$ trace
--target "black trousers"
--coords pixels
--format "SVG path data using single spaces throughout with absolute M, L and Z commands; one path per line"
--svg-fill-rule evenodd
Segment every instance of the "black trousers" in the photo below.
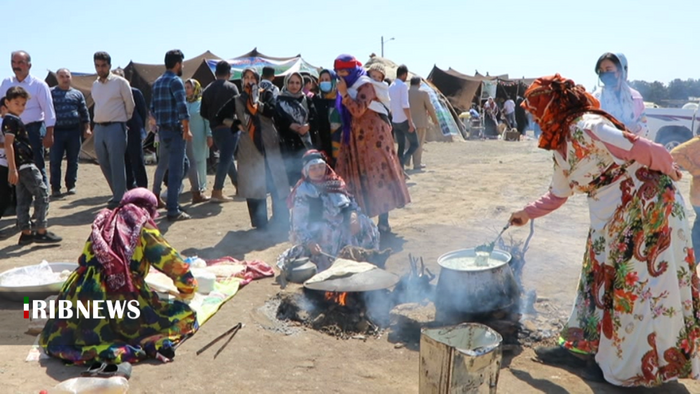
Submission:
M 8 167 L 0 166 L 0 219 L 4 216 L 11 216 L 14 212 L 14 206 L 16 206 L 16 201 L 15 190 L 13 186 L 9 184 L 8 179 L 8 174 L 9 172 Z
M 406 165 L 408 161 L 419 147 L 419 143 L 416 131 L 412 132 L 409 132 L 408 120 L 401 123 L 393 123 L 393 129 L 398 146 L 397 154 L 402 166 Z M 408 149 L 404 149 L 407 139 L 409 143 Z
M 141 135 L 141 130 L 135 130 L 129 129 L 127 143 L 125 158 L 125 166 L 127 182 L 127 189 L 132 189 L 136 187 L 148 188 L 148 181 L 143 151 L 143 143 Z
M 285 199 L 280 196 L 275 186 L 267 160 L 265 160 L 266 174 L 266 183 L 267 191 L 271 194 L 272 200 L 273 216 L 276 222 L 286 226 L 289 226 L 289 211 Z M 266 227 L 268 223 L 267 210 L 267 198 L 262 199 L 246 199 L 252 227 L 262 229 Z

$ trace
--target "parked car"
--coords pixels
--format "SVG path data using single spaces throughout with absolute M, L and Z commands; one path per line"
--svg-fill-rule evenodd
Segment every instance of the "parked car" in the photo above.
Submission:
M 647 108 L 646 113 L 648 128 L 648 133 L 647 138 L 662 145 L 669 151 L 698 134 L 700 123 L 698 118 L 700 114 L 697 106 L 691 108 Z

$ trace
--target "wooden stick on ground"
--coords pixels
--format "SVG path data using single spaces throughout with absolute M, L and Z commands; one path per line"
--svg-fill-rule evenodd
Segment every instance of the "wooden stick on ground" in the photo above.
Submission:
M 217 357 L 230 342 L 242 326 L 239 322 L 239 326 L 235 328 L 228 339 L 217 351 L 214 356 L 214 360 Z
M 226 336 L 236 331 L 242 327 L 242 323 L 239 322 L 239 323 L 216 338 L 202 348 L 197 351 L 196 354 L 198 356 L 212 346 L 217 342 L 224 338 Z

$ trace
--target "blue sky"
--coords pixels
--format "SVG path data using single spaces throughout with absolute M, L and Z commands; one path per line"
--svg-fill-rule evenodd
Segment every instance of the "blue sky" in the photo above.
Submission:
M 625 53 L 630 63 L 630 79 L 657 80 L 666 83 L 675 78 L 700 78 L 700 0 L 589 0 L 585 1 L 523 0 L 473 1 L 461 0 L 436 0 L 411 3 L 403 1 L 320 1 L 174 0 L 170 1 L 2 0 L 1 7 L 3 38 L 0 42 L 0 77 L 11 76 L 10 51 L 25 49 L 33 56 L 33 73 L 43 78 L 47 70 L 67 67 L 74 71 L 93 72 L 92 54 L 103 49 L 112 55 L 114 66 L 125 66 L 132 60 L 142 63 L 162 63 L 164 54 L 168 49 L 179 48 L 188 56 L 195 56 L 207 50 L 225 58 L 235 57 L 257 47 L 259 51 L 272 56 L 291 56 L 301 53 L 307 61 L 316 66 L 329 66 L 339 53 L 351 53 L 364 63 L 372 52 L 380 53 L 381 36 L 396 39 L 385 44 L 385 56 L 426 78 L 434 64 L 443 69 L 452 68 L 472 76 L 475 70 L 493 75 L 508 73 L 512 77 L 536 77 L 557 72 L 591 88 L 598 82 L 593 70 L 597 57 L 608 51 Z

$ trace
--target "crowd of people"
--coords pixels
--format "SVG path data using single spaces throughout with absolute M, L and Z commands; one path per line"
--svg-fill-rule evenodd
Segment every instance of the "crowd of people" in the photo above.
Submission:
M 380 236 L 391 231 L 389 213 L 410 203 L 405 167 L 424 168 L 421 153 L 428 117 L 436 116 L 416 77 L 408 82 L 408 67 L 399 66 L 394 81 L 387 81 L 385 69 L 376 63 L 366 70 L 353 56 L 340 55 L 331 68 L 320 72 L 318 82 L 293 71 L 285 76 L 282 90 L 274 86 L 274 69 L 247 69 L 242 73 L 241 90 L 231 81 L 231 67 L 225 60 L 216 64 L 216 80 L 204 89 L 196 79 L 182 80 L 184 54 L 176 49 L 165 54 L 165 73 L 155 81 L 150 103 L 111 67 L 111 57 L 103 51 L 93 55 L 98 78 L 93 84 L 94 116 L 90 120 L 83 95 L 70 87 L 70 71 L 59 69 L 59 85 L 52 89 L 29 74 L 32 59 L 22 50 L 11 54 L 14 77 L 3 80 L 0 212 L 4 212 L 15 192 L 21 243 L 62 241 L 47 229 L 49 195 L 61 195 L 60 164 L 65 153 L 69 162 L 64 182 L 69 195 L 77 193 L 77 143 L 94 132 L 96 156 L 113 195 L 94 222 L 79 264 L 59 295 L 59 299 L 136 297 L 152 319 L 140 326 L 122 319 L 88 328 L 83 321 L 48 321 L 39 341 L 48 354 L 79 364 L 95 361 L 112 364 L 151 357 L 173 359 L 175 344 L 198 329 L 191 309 L 184 303 L 162 304 L 142 280 L 151 265 L 172 277 L 184 299 L 191 297 L 197 284 L 180 256 L 161 236 L 154 221 L 158 209 L 166 208 L 169 221 L 190 219 L 178 202 L 185 176 L 190 178 L 193 202 L 234 200 L 223 192 L 227 177 L 247 204 L 251 225 L 260 231 L 271 227 L 290 231 L 292 246 L 280 256 L 285 259 L 309 258 L 322 272 L 345 245 L 378 249 Z M 578 367 L 586 378 L 627 386 L 654 386 L 682 377 L 700 378 L 700 280 L 696 272 L 697 220 L 691 238 L 683 201 L 674 182 L 682 178 L 679 164 L 698 175 L 696 138 L 672 153 L 644 138 L 646 130 L 642 97 L 627 84 L 628 65 L 625 55 L 606 53 L 596 62 L 596 72 L 605 86 L 594 95 L 560 75 L 538 78 L 516 102 L 507 99 L 503 105 L 504 121 L 513 126 L 517 106 L 528 112 L 541 130 L 538 146 L 553 153 L 554 167 L 550 191 L 510 217 L 511 224 L 520 225 L 558 209 L 575 193 L 587 194 L 591 221 L 575 306 L 556 347 L 536 348 L 536 355 L 545 363 Z M 148 189 L 141 144 L 147 128 L 157 132 L 159 158 L 151 193 Z M 215 144 L 220 154 L 211 197 L 206 196 L 207 151 Z M 50 183 L 45 173 L 43 149 L 51 148 Z M 484 104 L 489 118 L 499 110 L 493 99 Z M 272 218 L 267 215 L 267 194 L 272 195 Z M 167 199 L 160 199 L 161 184 L 167 181 Z M 33 201 L 35 218 L 28 214 Z
M 152 266 L 174 279 L 184 301 L 192 297 L 197 283 L 182 258 L 162 237 L 154 220 L 164 208 L 170 221 L 190 219 L 178 202 L 185 176 L 190 178 L 193 203 L 208 201 L 227 202 L 234 200 L 222 192 L 228 176 L 239 197 L 246 199 L 252 227 L 263 230 L 271 226 L 289 232 L 293 246 L 283 256 L 308 256 L 321 272 L 329 267 L 340 250 L 349 245 L 378 250 L 380 234 L 390 232 L 388 212 L 410 203 L 404 168 L 412 162 L 415 171 L 424 168 L 420 152 L 429 115 L 437 123 L 435 112 L 417 77 L 407 87 L 408 67 L 400 66 L 394 83 L 388 84 L 384 68 L 374 65 L 369 73 L 356 58 L 343 54 L 335 60 L 333 68 L 321 71 L 318 83 L 294 71 L 285 76 L 282 89 L 274 85 L 275 69 L 247 69 L 242 73 L 241 90 L 231 81 L 231 66 L 223 60 L 216 65 L 216 80 L 204 89 L 196 79 L 181 80 L 184 56 L 178 49 L 165 54 L 165 72 L 155 81 L 150 104 L 139 90 L 131 87 L 120 70 L 112 70 L 110 54 L 98 51 L 93 58 L 97 77 L 90 92 L 95 103 L 91 120 L 83 95 L 70 87 L 70 70 L 58 69 L 59 86 L 52 88 L 30 76 L 31 58 L 22 50 L 11 54 L 15 77 L 3 100 L 3 156 L 7 182 L 2 181 L 4 198 L 16 192 L 18 222 L 22 230 L 20 244 L 62 241 L 46 229 L 49 198 L 61 196 L 61 163 L 65 154 L 69 165 L 64 182 L 69 196 L 77 193 L 77 169 L 81 140 L 93 134 L 97 160 L 112 194 L 106 206 L 96 217 L 78 265 L 59 294 L 59 300 L 91 299 L 138 300 L 145 320 L 136 323 L 120 318 L 100 323 L 99 332 L 88 333 L 87 323 L 78 319 L 48 320 L 39 342 L 48 354 L 80 365 L 95 362 L 86 373 L 104 376 L 107 365 L 133 362 L 145 358 L 173 359 L 174 345 L 198 329 L 192 310 L 183 302 L 163 303 L 148 288 L 143 279 Z M 147 128 L 156 131 L 159 160 L 150 192 L 144 162 L 142 144 Z M 211 197 L 206 196 L 207 152 L 214 144 L 220 153 Z M 42 174 L 43 148 L 51 149 L 50 182 Z M 267 215 L 267 194 L 271 194 L 273 218 Z M 167 182 L 167 198 L 161 199 L 161 183 Z M 28 215 L 34 200 L 35 222 Z
M 92 135 L 98 164 L 111 192 L 106 208 L 116 210 L 127 190 L 150 187 L 170 222 L 191 218 L 179 203 L 185 177 L 189 178 L 192 203 L 234 201 L 232 194 L 223 192 L 228 178 L 235 191 L 235 196 L 246 200 L 252 228 L 263 230 L 268 228 L 290 230 L 294 240 L 305 215 L 294 212 L 292 194 L 306 179 L 303 156 L 311 151 L 321 152 L 332 176 L 341 179 L 358 212 L 376 219 L 379 233 L 390 233 L 389 212 L 410 203 L 406 169 L 420 171 L 425 167 L 422 155 L 429 116 L 437 125 L 437 118 L 427 92 L 420 89 L 420 77 L 408 80 L 408 67 L 400 65 L 392 83 L 381 63 L 366 69 L 352 56 L 342 55 L 335 60 L 334 67 L 322 70 L 317 81 L 294 71 L 285 75 L 281 90 L 275 84 L 275 68 L 245 69 L 239 87 L 231 79 L 231 65 L 223 60 L 215 65 L 215 81 L 204 87 L 195 79 L 181 80 L 185 55 L 177 49 L 165 54 L 165 72 L 153 83 L 151 101 L 147 103 L 141 90 L 130 86 L 121 69 L 112 69 L 111 55 L 99 51 L 92 56 L 97 77 L 92 86 L 92 119 L 83 93 L 71 87 L 72 73 L 63 67 L 57 71 L 58 85 L 52 88 L 31 74 L 31 56 L 23 50 L 11 53 L 13 76 L 4 80 L 0 89 L 5 95 L 4 145 L 6 151 L 18 150 L 12 163 L 1 167 L 9 171 L 1 183 L 0 214 L 5 213 L 15 200 L 21 245 L 37 242 L 61 242 L 61 238 L 46 230 L 49 199 L 78 194 L 78 165 L 82 141 Z M 158 163 L 150 186 L 144 158 L 143 143 L 149 131 L 155 133 Z M 219 153 L 211 193 L 207 195 L 207 167 L 212 147 Z M 50 171 L 47 177 L 44 156 L 48 148 Z M 272 217 L 268 219 L 267 194 L 272 200 Z M 28 207 L 34 202 L 33 218 L 28 216 Z M 61 168 L 64 158 L 68 165 L 63 177 Z M 13 177 L 13 169 L 28 175 Z M 23 111 L 18 108 L 22 101 L 27 103 Z M 160 194 L 164 183 L 168 192 Z

